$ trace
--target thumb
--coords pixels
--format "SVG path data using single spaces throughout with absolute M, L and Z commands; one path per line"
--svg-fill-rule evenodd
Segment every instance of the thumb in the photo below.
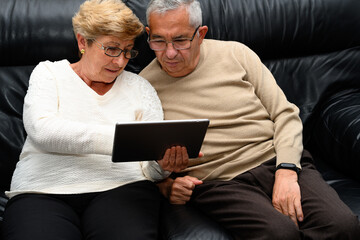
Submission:
M 203 183 L 203 181 L 199 180 L 192 182 L 196 185 L 199 185 Z
M 194 185 L 199 185 L 203 183 L 203 181 L 198 179 L 199 178 L 188 176 L 186 176 L 187 180 L 191 181 L 191 183 L 192 181 Z

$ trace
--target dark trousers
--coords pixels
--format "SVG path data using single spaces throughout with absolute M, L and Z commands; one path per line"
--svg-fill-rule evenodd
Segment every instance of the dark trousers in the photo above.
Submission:
M 343 239 L 360 239 L 360 227 L 358 219 L 344 203 L 339 198 L 337 194 L 322 178 L 320 174 L 315 168 L 310 157 L 302 157 L 302 170 L 299 175 L 299 183 L 301 191 L 301 199 L 304 216 L 304 221 L 299 224 L 299 228 L 286 216 L 278 212 L 272 205 L 272 193 L 275 175 L 275 159 L 266 162 L 258 167 L 239 175 L 230 181 L 206 181 L 201 185 L 196 186 L 190 204 L 201 210 L 219 223 L 232 234 L 235 239 L 288 239 L 334 239 L 338 240 Z
M 4 239 L 31 240 L 54 240 L 61 239 L 65 240 L 96 239 L 103 240 L 130 239 L 157 239 L 157 235 L 160 201 L 160 195 L 156 185 L 148 181 L 141 181 L 122 186 L 115 189 L 99 193 L 94 193 L 74 195 L 55 195 L 33 194 L 22 194 L 10 199 L 5 211 L 3 229 Z

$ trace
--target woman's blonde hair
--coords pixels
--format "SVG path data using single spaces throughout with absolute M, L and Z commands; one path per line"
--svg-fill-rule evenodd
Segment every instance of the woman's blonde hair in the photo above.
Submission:
M 80 34 L 87 40 L 94 39 L 99 36 L 114 36 L 124 40 L 133 40 L 144 31 L 144 26 L 132 11 L 132 10 L 125 5 L 121 0 L 87 0 L 81 5 L 79 10 L 72 19 L 73 28 L 75 35 Z

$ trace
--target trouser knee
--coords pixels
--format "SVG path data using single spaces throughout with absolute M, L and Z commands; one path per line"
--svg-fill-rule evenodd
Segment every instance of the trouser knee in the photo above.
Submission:
M 285 223 L 277 224 L 279 225 L 272 224 L 266 229 L 267 235 L 268 236 L 263 239 L 276 240 L 290 240 L 288 239 L 294 240 L 301 239 L 301 234 L 297 226 L 290 220 Z
M 253 227 L 247 228 L 242 228 L 238 230 L 234 229 L 229 229 L 234 239 L 255 239 L 278 240 L 290 240 L 288 239 L 294 240 L 301 239 L 301 233 L 296 225 L 287 217 L 283 216 L 278 218 L 268 219 L 262 219 L 265 221 L 258 222 L 260 223 L 255 225 L 249 224 Z

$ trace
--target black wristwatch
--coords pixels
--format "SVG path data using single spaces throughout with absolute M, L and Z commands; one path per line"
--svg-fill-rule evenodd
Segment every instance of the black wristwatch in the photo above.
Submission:
M 295 171 L 298 175 L 300 171 L 300 167 L 299 169 L 295 164 L 291 163 L 280 163 L 276 168 L 276 170 L 281 169 L 287 169 Z

